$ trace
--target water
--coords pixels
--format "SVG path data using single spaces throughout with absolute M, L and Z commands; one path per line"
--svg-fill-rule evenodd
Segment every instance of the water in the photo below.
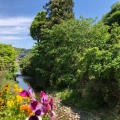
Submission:
M 26 81 L 31 80 L 32 80 L 29 76 L 25 76 L 21 75 L 20 69 L 17 70 L 19 71 L 15 73 L 16 77 L 16 81 L 18 82 L 19 87 L 25 90 L 28 90 L 29 82 Z
M 24 81 L 26 81 L 24 76 L 18 76 L 17 78 L 16 76 L 16 80 L 18 83 L 19 87 L 25 90 L 28 90 L 28 85 L 30 85 L 26 82 Z
M 18 83 L 19 87 L 23 89 L 24 90 L 28 91 L 28 86 L 30 85 L 29 82 L 31 79 L 32 81 L 32 78 L 28 76 L 23 76 L 20 71 L 20 70 L 14 74 L 16 74 L 16 80 Z M 31 87 L 32 90 L 35 94 L 37 100 L 40 101 L 40 92 L 37 92 Z

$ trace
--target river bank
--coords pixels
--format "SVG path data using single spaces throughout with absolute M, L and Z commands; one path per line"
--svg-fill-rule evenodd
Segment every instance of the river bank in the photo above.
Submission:
M 80 109 L 73 107 L 68 106 L 64 104 L 63 105 L 62 98 L 61 100 L 57 94 L 52 94 L 53 97 L 55 102 L 55 107 L 54 109 L 57 116 L 57 120 L 120 120 L 120 116 L 118 112 L 119 112 L 118 109 L 119 111 L 119 106 L 117 106 L 113 109 L 110 110 L 110 109 L 93 110 L 89 110 L 89 111 L 81 109 Z
M 89 111 L 91 110 L 88 111 L 80 109 L 74 107 L 74 105 L 68 105 L 63 103 L 63 99 L 61 99 L 59 95 L 56 93 L 49 93 L 49 95 L 53 97 L 55 106 L 54 105 L 54 110 L 57 116 L 57 120 L 119 120 L 120 118 L 118 115 L 117 117 L 117 111 L 111 110 L 112 111 L 108 110 L 110 111 L 105 110 L 101 110 L 97 111 L 97 110 L 92 111 L 94 110 Z M 22 76 L 19 70 L 18 72 L 19 76 L 16 77 L 16 79 L 18 83 L 19 87 L 20 87 L 25 90 L 29 89 L 28 88 L 29 81 L 31 80 L 29 76 Z M 36 92 L 36 95 L 39 99 L 39 94 L 40 96 L 39 92 Z M 34 92 L 35 92 L 34 88 L 32 88 Z
M 53 97 L 54 101 L 54 110 L 57 116 L 57 120 L 80 120 L 80 115 L 76 112 L 71 109 L 71 108 L 64 105 L 63 106 L 61 99 L 57 96 L 59 95 L 53 94 L 48 94 Z M 16 80 L 18 83 L 19 87 L 20 87 L 25 90 L 29 89 L 28 88 L 28 85 L 30 81 L 31 80 L 29 76 L 22 76 L 20 70 L 16 73 L 18 76 L 16 76 Z M 36 96 L 39 100 L 39 92 L 36 92 Z M 34 92 L 35 92 L 34 88 L 32 88 Z

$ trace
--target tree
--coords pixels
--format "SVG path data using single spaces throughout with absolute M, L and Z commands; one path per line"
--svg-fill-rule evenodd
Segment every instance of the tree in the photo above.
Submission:
M 37 42 L 41 42 L 39 41 L 42 40 L 43 36 L 42 34 L 42 30 L 46 28 L 47 27 L 49 26 L 47 24 L 46 13 L 43 11 L 40 12 L 39 11 L 36 17 L 35 17 L 30 27 L 30 36 L 35 40 L 37 40 Z
M 36 39 L 38 43 L 39 42 L 45 39 L 47 34 L 46 31 L 52 28 L 55 24 L 59 24 L 63 22 L 64 21 L 71 19 L 73 19 L 74 18 L 73 9 L 74 4 L 72 0 L 65 0 L 67 1 L 61 0 L 50 0 L 47 4 L 46 2 L 46 6 L 44 6 L 45 11 L 38 12 L 37 16 L 34 19 L 30 27 L 30 35 L 35 41 Z
M 85 96 L 83 97 L 86 98 L 86 102 L 91 101 L 92 105 L 90 103 L 90 107 L 101 107 L 103 104 L 108 106 L 111 107 L 115 106 L 115 105 L 119 104 L 120 100 L 119 93 L 120 95 L 120 77 L 119 73 L 120 67 L 119 63 L 120 59 L 120 26 L 116 23 L 113 24 L 111 28 L 109 26 L 105 25 L 102 23 L 98 23 L 91 28 L 89 39 L 90 37 L 90 47 L 86 48 L 82 56 L 78 56 L 78 58 L 77 63 L 78 61 L 77 79 L 79 84 L 78 85 L 79 89 L 81 85 L 81 87 L 84 91 Z M 108 29 L 111 29 L 111 33 L 107 32 L 110 30 Z
M 74 18 L 73 10 L 74 4 L 72 0 L 50 0 L 44 7 L 44 8 L 47 12 L 48 18 L 50 22 L 51 27 L 55 24 L 59 24 L 63 22 L 64 21 Z
M 104 17 L 102 19 L 103 22 L 107 25 L 111 26 L 113 22 L 114 23 L 117 22 L 120 26 L 120 2 L 117 2 L 111 6 L 111 11 L 104 15 Z
M 34 48 L 32 57 L 30 59 L 30 63 L 28 67 L 26 63 L 26 65 L 23 69 L 27 67 L 28 73 L 31 73 L 31 68 L 32 70 L 32 74 L 34 73 L 37 83 L 40 83 L 39 86 L 45 88 L 43 89 L 47 89 L 49 87 L 62 87 L 64 88 L 69 86 L 70 87 L 74 87 L 75 85 L 76 80 L 75 77 L 76 70 L 76 66 L 74 58 L 75 53 L 81 51 L 81 54 L 84 50 L 84 47 L 88 47 L 88 45 L 86 43 L 86 39 L 89 39 L 89 34 L 91 27 L 91 22 L 93 22 L 89 19 L 82 19 L 80 20 L 69 20 L 60 24 L 57 24 L 52 27 L 52 29 L 48 30 L 49 40 L 47 39 L 44 40 L 37 44 Z
M 16 58 L 16 52 L 14 48 L 10 45 L 0 44 L 0 70 L 6 70 L 4 69 L 8 70 L 12 69 L 14 67 L 14 63 Z

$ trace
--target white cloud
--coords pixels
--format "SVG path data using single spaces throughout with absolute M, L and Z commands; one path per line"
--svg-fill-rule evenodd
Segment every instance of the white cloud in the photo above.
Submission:
M 0 21 L 0 26 L 26 26 L 30 25 L 33 20 L 33 18 L 25 17 L 12 17 L 10 18 L 1 18 Z
M 6 34 L 4 35 L 9 34 L 24 34 L 22 33 L 28 34 L 29 33 L 29 29 L 27 27 L 21 26 L 16 26 L 14 27 L 0 27 L 0 34 Z
M 4 42 L 10 40 L 20 40 L 21 38 L 22 37 L 12 36 L 0 36 L 0 42 Z
M 16 41 L 17 43 L 18 40 L 22 42 L 24 40 L 25 41 L 31 38 L 28 36 L 21 36 L 23 37 L 19 36 L 0 36 L 0 43 L 11 42 L 15 42 Z
M 8 18 L 0 18 L 0 43 L 11 44 L 15 46 L 28 47 L 28 46 L 27 42 L 28 44 L 31 40 L 32 42 L 30 43 L 32 46 L 33 42 L 29 35 L 28 36 L 29 32 L 29 28 L 34 18 L 30 17 L 32 18 L 28 17 L 10 17 Z
M 28 49 L 33 47 L 31 46 L 34 46 L 35 41 L 31 39 L 29 39 L 31 38 L 27 36 L 19 37 L 15 36 L 17 37 L 13 36 L 9 36 L 5 37 L 4 36 L 0 36 L 0 43 L 5 44 L 10 44 L 15 47 L 20 48 L 24 48 Z
M 10 35 L 15 34 L 29 34 L 29 28 L 33 20 L 33 18 L 25 17 L 10 17 L 8 18 L 0 18 L 0 35 L 5 35 L 3 34 L 7 35 L 5 34 L 12 34 Z

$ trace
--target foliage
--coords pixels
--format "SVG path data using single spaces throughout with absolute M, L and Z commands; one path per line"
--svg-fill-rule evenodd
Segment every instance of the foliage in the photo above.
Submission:
M 28 55 L 30 53 L 31 49 L 19 48 L 14 47 L 15 51 L 16 49 L 17 55 L 20 54 L 24 54 Z
M 7 78 L 12 79 L 14 78 L 14 73 L 16 70 L 15 59 L 16 61 L 16 52 L 14 48 L 10 45 L 0 44 L 0 70 L 3 74 L 4 72 L 4 76 Z
M 2 83 L 0 89 L 1 87 L 0 92 L 0 116 L 1 120 L 9 120 L 7 119 L 12 120 L 16 120 L 20 119 L 21 120 L 25 119 L 25 114 L 24 116 L 23 112 L 21 112 L 19 108 L 22 101 L 22 99 L 19 95 L 18 97 L 18 93 L 22 90 L 19 88 L 18 89 L 18 85 L 13 83 L 14 84 L 9 84 L 9 82 L 5 83 Z
M 72 9 L 74 5 L 73 1 L 71 0 L 66 0 L 64 3 L 64 0 L 60 1 L 62 0 L 50 0 L 44 7 L 45 11 L 38 12 L 37 16 L 34 19 L 30 27 L 30 34 L 32 38 L 38 42 L 42 41 L 42 40 L 46 39 L 46 35 L 48 34 L 47 31 L 52 28 L 55 24 L 59 24 L 67 20 L 72 19 L 74 18 L 73 9 Z
M 113 23 L 108 26 L 110 24 L 105 24 L 104 20 L 94 24 L 94 20 L 90 18 L 88 19 L 81 17 L 80 20 L 68 20 L 63 22 L 59 24 L 55 24 L 51 27 L 44 28 L 40 22 L 40 27 L 43 27 L 37 30 L 38 34 L 42 35 L 43 37 L 37 36 L 40 40 L 33 49 L 30 58 L 23 60 L 22 66 L 24 72 L 26 68 L 26 73 L 30 75 L 30 74 L 35 76 L 35 85 L 41 89 L 45 89 L 50 88 L 53 90 L 60 89 L 69 89 L 75 91 L 80 91 L 76 95 L 81 94 L 76 101 L 82 104 L 81 106 L 92 108 L 99 108 L 102 106 L 109 107 L 113 107 L 120 103 L 120 97 L 119 99 L 120 89 L 120 77 L 119 73 L 120 67 L 119 63 L 120 61 L 120 28 L 119 23 Z M 116 12 L 118 13 L 119 8 L 115 7 L 120 5 L 119 2 L 112 6 L 111 18 Z M 52 11 L 52 6 L 49 13 L 48 9 L 48 17 L 54 18 Z M 73 92 L 69 92 L 69 96 L 75 96 Z M 50 3 L 45 6 L 49 7 Z M 54 11 L 55 6 L 53 6 Z M 49 22 L 49 20 L 46 22 L 45 23 Z M 52 1 L 56 3 L 58 2 Z M 37 21 L 36 24 L 37 26 Z
M 81 20 L 71 20 L 63 23 L 59 25 L 55 25 L 52 29 L 48 31 L 49 41 L 47 40 L 42 41 L 38 44 L 36 46 L 33 50 L 33 55 L 30 59 L 30 63 L 27 67 L 28 73 L 32 68 L 32 72 L 35 76 L 36 82 L 40 88 L 45 89 L 48 87 L 57 88 L 64 88 L 68 87 L 71 89 L 76 89 L 81 91 L 81 98 L 83 98 L 83 101 L 88 101 L 84 103 L 87 105 L 92 102 L 94 108 L 99 107 L 105 104 L 109 106 L 113 106 L 118 103 L 119 97 L 118 98 L 119 90 L 119 76 L 118 72 L 119 68 L 119 36 L 120 28 L 118 24 L 114 24 L 111 30 L 112 34 L 108 33 L 109 27 L 105 25 L 101 22 L 92 26 L 92 19 L 86 19 L 82 18 Z M 112 105 L 109 103 L 113 103 Z
M 31 56 L 30 60 L 25 60 L 31 63 L 30 64 L 27 69 L 28 70 L 28 74 L 31 73 L 30 70 L 34 74 L 37 81 L 41 83 L 42 84 L 40 84 L 42 88 L 46 88 L 52 86 L 56 84 L 57 85 L 65 87 L 68 86 L 72 86 L 75 81 L 75 80 L 74 76 L 76 71 L 76 67 L 74 63 L 74 56 L 75 52 L 80 51 L 81 48 L 79 46 L 80 42 L 82 45 L 80 46 L 83 46 L 83 41 L 88 35 L 91 25 L 92 20 L 90 19 L 83 19 L 79 20 L 71 20 L 67 22 L 65 22 L 59 25 L 55 25 L 52 29 L 47 31 L 49 36 L 49 40 L 48 42 L 48 37 L 46 40 L 42 41 L 36 45 L 37 46 L 33 49 L 32 58 Z M 23 71 L 24 70 L 27 68 L 23 67 Z M 74 34 L 73 36 L 73 31 L 75 31 Z M 78 30 L 81 29 L 81 31 Z M 44 80 L 44 81 L 42 80 L 43 78 Z M 80 37 L 80 41 L 79 39 Z
M 85 97 L 89 96 L 88 97 L 87 101 L 92 100 L 92 103 L 94 99 L 95 100 L 95 104 L 94 105 L 98 104 L 100 108 L 103 104 L 108 104 L 106 105 L 110 107 L 116 105 L 116 103 L 119 103 L 119 99 L 118 95 L 120 91 L 119 84 L 119 73 L 118 75 L 119 67 L 119 44 L 119 39 L 117 39 L 119 35 L 120 29 L 120 27 L 115 27 L 116 25 L 112 27 L 112 35 L 111 33 L 109 37 L 105 37 L 103 38 L 104 42 L 99 42 L 99 46 L 94 46 L 87 49 L 86 50 L 83 55 L 83 56 L 78 58 L 79 60 L 79 67 L 80 67 L 77 71 L 77 75 L 80 80 L 79 83 L 78 87 L 81 86 L 85 92 Z M 113 39 L 113 34 L 115 35 Z M 106 38 L 108 39 L 105 40 L 105 38 Z M 106 31 L 108 31 L 107 28 Z M 105 35 L 109 36 L 106 34 L 105 34 Z M 102 35 L 101 35 L 102 37 L 104 36 Z M 101 46 L 102 44 L 102 48 Z
M 50 25 L 51 27 L 55 25 L 55 24 L 59 24 L 63 22 L 64 21 L 74 18 L 73 9 L 74 5 L 73 0 L 65 0 L 67 1 L 61 0 L 50 0 L 44 7 L 46 11 L 48 17 L 47 17 L 50 23 Z
M 11 45 L 0 44 L 0 70 L 7 70 L 11 68 L 12 67 L 14 67 L 14 62 L 16 58 L 16 53 L 14 49 Z
M 26 74 L 30 76 L 34 75 L 32 73 L 32 68 L 31 68 L 29 59 L 31 58 L 31 54 L 30 54 L 26 56 L 20 60 L 19 64 L 20 68 L 24 68 L 22 70 L 22 74 L 26 75 L 24 74 Z M 28 71 L 29 71 L 29 72 L 28 73 Z
M 46 13 L 43 11 L 40 12 L 39 11 L 36 17 L 35 17 L 30 27 L 30 35 L 34 40 L 38 40 L 36 41 L 38 42 L 43 39 L 44 35 L 43 37 L 42 30 L 48 27 L 48 22 L 46 21 L 48 21 L 46 17 Z
M 105 24 L 111 26 L 113 22 L 114 23 L 117 22 L 120 26 L 120 2 L 116 2 L 116 3 L 112 5 L 111 10 L 111 11 L 104 15 L 103 19 L 102 20 Z
M 34 95 L 33 94 L 29 88 L 28 94 L 27 93 L 25 90 L 20 89 L 22 88 L 19 88 L 17 84 L 7 84 L 9 83 L 5 84 L 3 82 L 1 86 L 0 93 L 0 116 L 1 120 L 9 120 L 7 119 L 12 120 L 25 120 L 25 119 L 28 115 L 32 118 L 30 119 L 33 120 L 35 119 L 32 119 L 33 116 L 37 116 L 32 113 L 35 111 L 32 111 L 33 107 L 35 108 L 36 107 L 35 102 L 38 102 L 34 100 L 31 100 L 34 98 L 30 98 Z M 51 113 L 49 112 L 53 109 L 53 99 L 52 98 L 49 100 L 51 100 L 49 104 L 50 104 L 52 108 L 49 107 L 48 109 L 44 108 L 44 110 L 46 110 L 46 114 L 42 113 L 43 111 L 41 111 L 41 113 L 42 120 L 49 120 L 48 112 Z M 49 101 L 48 96 L 43 92 L 41 92 L 42 94 L 41 99 L 42 100 L 40 101 L 45 100 L 45 101 L 42 101 L 44 102 L 46 101 L 46 103 L 48 99 Z M 40 107 L 44 107 L 45 107 L 44 105 L 42 106 L 43 103 L 40 106 L 40 102 L 38 107 L 37 108 L 37 112 L 39 106 L 41 110 L 43 110 L 43 108 Z M 53 114 L 55 115 L 55 114 L 52 110 L 51 116 L 53 120 L 55 120 L 55 116 L 54 117 Z M 26 97 L 25 95 L 25 91 L 26 92 Z M 47 107 L 48 107 L 46 104 L 44 103 Z M 30 95 L 32 96 L 27 96 L 28 95 Z M 29 104 L 31 105 L 28 105 Z

